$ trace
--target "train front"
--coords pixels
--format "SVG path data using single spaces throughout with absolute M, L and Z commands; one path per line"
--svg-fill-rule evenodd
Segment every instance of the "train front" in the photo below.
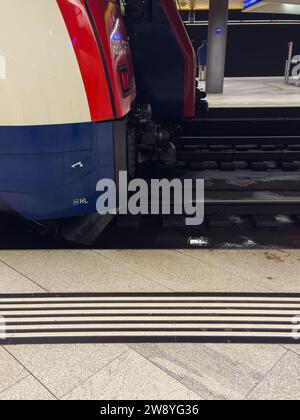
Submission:
M 115 179 L 118 170 L 126 168 L 125 153 L 116 157 L 116 151 L 126 147 L 126 117 L 130 111 L 135 97 L 135 84 L 128 40 L 120 8 L 116 2 L 105 0 L 12 0 L 8 1 L 0 0 L 1 9 L 0 24 L 0 198 L 3 210 L 9 209 L 30 220 L 54 220 L 88 215 L 96 212 L 96 182 L 102 178 Z

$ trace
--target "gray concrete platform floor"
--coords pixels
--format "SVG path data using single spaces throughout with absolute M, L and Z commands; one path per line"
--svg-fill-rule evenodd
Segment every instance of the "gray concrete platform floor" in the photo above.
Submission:
M 300 343 L 293 345 L 186 344 L 104 344 L 0 346 L 0 399 L 164 399 L 300 399 Z M 0 293 L 59 292 L 165 292 L 171 291 L 186 292 L 300 292 L 300 250 L 215 250 L 133 251 L 70 250 L 64 251 L 0 251 Z

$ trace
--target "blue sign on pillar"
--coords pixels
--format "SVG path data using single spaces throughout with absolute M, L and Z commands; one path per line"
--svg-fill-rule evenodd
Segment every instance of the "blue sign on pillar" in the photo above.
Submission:
M 215 33 L 216 35 L 220 35 L 222 32 L 222 27 L 218 26 L 217 28 L 216 26 Z

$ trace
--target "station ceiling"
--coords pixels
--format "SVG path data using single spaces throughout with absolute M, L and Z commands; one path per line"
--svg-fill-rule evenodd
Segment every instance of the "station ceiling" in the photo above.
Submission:
M 209 8 L 209 0 L 177 0 L 178 3 L 181 10 L 208 10 Z M 229 5 L 230 9 L 234 10 L 238 10 L 242 9 L 243 1 L 244 0 L 229 0 Z
M 257 12 L 278 13 L 299 14 L 300 10 L 300 0 L 265 0 L 258 4 L 253 6 L 250 11 Z M 209 10 L 209 0 L 176 0 L 178 4 L 179 10 Z M 241 10 L 243 7 L 244 0 L 229 0 L 229 10 Z

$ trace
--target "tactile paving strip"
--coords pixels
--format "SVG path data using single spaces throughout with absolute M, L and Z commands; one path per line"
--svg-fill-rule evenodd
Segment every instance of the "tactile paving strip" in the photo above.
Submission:
M 0 344 L 70 343 L 85 342 L 218 342 L 300 343 L 300 294 L 203 294 L 163 293 L 143 294 L 44 294 L 0 295 Z

